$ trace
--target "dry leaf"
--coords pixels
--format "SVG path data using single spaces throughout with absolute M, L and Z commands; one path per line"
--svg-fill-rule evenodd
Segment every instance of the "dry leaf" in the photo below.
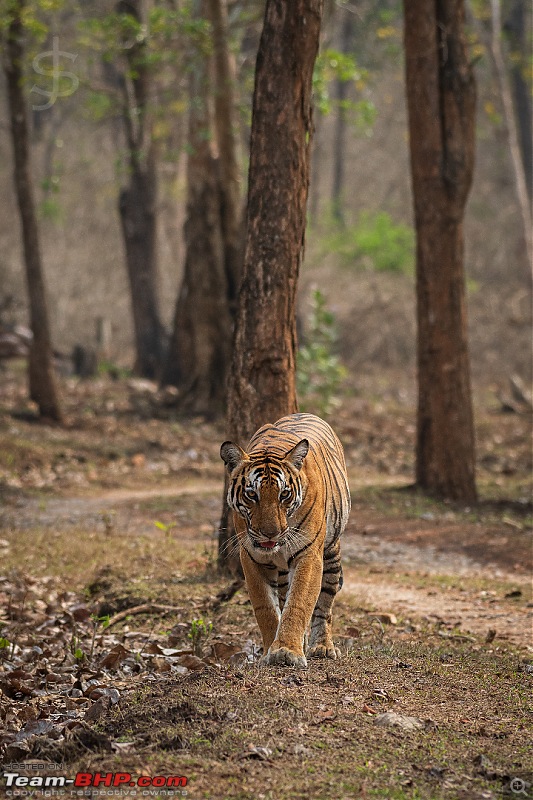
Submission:
M 99 668 L 104 668 L 113 669 L 119 665 L 130 653 L 123 645 L 117 644 L 99 663 Z
M 237 757 L 238 759 L 253 758 L 263 761 L 269 761 L 274 752 L 270 748 L 261 746 L 257 746 L 250 744 L 245 752 L 244 752 Z
M 372 613 L 369 615 L 371 619 L 375 619 L 384 624 L 391 625 L 397 625 L 397 618 L 394 613 L 381 612 L 376 613 Z
M 220 661 L 228 661 L 231 657 L 237 653 L 242 652 L 242 648 L 240 645 L 228 644 L 221 642 L 214 642 L 211 647 L 212 653 L 215 658 Z
M 208 666 L 206 662 L 194 655 L 187 654 L 182 656 L 178 660 L 178 664 L 190 670 L 199 670 L 203 669 Z
M 336 718 L 336 712 L 331 709 L 325 709 L 320 711 L 314 719 L 312 724 L 320 724 L 324 722 L 330 721 Z

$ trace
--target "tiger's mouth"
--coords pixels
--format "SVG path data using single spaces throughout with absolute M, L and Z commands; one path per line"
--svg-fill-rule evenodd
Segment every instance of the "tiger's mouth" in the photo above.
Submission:
M 251 543 L 256 550 L 275 551 L 285 545 L 286 541 L 287 530 L 280 533 L 276 539 L 271 539 L 261 538 L 266 536 L 259 532 L 249 530 L 248 533 L 249 539 Z

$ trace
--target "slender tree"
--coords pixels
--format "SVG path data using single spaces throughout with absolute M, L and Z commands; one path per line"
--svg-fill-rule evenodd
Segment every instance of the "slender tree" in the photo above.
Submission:
M 476 501 L 475 470 L 475 448 L 467 334 L 465 286 L 463 258 L 463 215 L 473 176 L 475 141 L 475 83 L 464 36 L 464 0 L 404 0 L 405 23 L 404 30 L 411 166 L 417 241 L 418 404 L 416 466 L 417 483 L 424 490 L 443 497 L 468 503 Z
M 142 0 L 119 0 L 116 12 L 134 23 L 125 25 L 126 34 L 122 43 L 125 62 L 125 67 L 121 76 L 122 100 L 122 115 L 126 137 L 128 157 L 128 179 L 119 196 L 119 208 L 131 296 L 136 352 L 135 370 L 137 374 L 152 379 L 159 376 L 162 356 L 163 332 L 160 316 L 158 292 L 158 274 L 156 240 L 156 223 L 157 178 L 155 148 L 152 131 L 153 122 L 150 106 L 151 76 L 146 54 L 146 34 L 143 30 Z
M 333 139 L 333 167 L 332 204 L 333 216 L 337 223 L 344 227 L 345 222 L 343 205 L 344 201 L 346 149 L 346 140 L 347 118 L 346 105 L 349 95 L 350 83 L 339 75 L 335 83 L 335 98 L 337 103 L 335 125 Z M 354 19 L 353 12 L 349 9 L 343 8 L 340 27 L 340 52 L 348 55 L 353 45 Z
M 240 292 L 228 393 L 227 429 L 229 437 L 244 444 L 259 425 L 296 411 L 295 364 L 296 338 L 295 304 L 297 284 L 304 243 L 312 129 L 311 85 L 323 10 L 323 0 L 294 0 L 290 4 L 279 0 L 267 0 L 263 27 L 256 64 L 250 154 L 247 218 L 247 232 L 243 280 Z M 224 504 L 219 543 L 219 562 L 221 567 L 232 567 L 225 554 L 231 551 L 232 529 L 227 509 Z
M 4 50 L 4 68 L 7 85 L 14 158 L 14 179 L 22 230 L 23 247 L 30 315 L 30 324 L 33 335 L 30 351 L 28 366 L 30 398 L 38 404 L 41 417 L 57 421 L 62 421 L 62 412 L 57 384 L 54 372 L 53 357 L 49 324 L 44 273 L 42 263 L 32 181 L 27 108 L 23 89 L 24 37 L 23 22 L 24 0 L 16 0 L 10 4 L 10 18 L 6 33 L 6 46 Z
M 532 265 L 533 254 L 532 227 L 530 192 L 528 185 L 533 177 L 527 170 L 527 148 L 521 150 L 520 143 L 521 139 L 519 122 L 521 117 L 515 116 L 512 92 L 504 56 L 502 42 L 501 0 L 491 0 L 492 25 L 491 52 L 498 82 L 504 115 L 505 128 L 514 177 L 516 195 L 521 215 L 528 265 Z M 529 128 L 528 137 L 531 144 L 531 128 Z M 516 89 L 516 78 L 514 84 Z
M 202 414 L 210 417 L 222 413 L 228 369 L 232 328 L 228 302 L 228 292 L 222 219 L 222 196 L 219 171 L 219 160 L 215 154 L 211 133 L 213 127 L 210 109 L 209 74 L 209 57 L 196 49 L 192 68 L 189 74 L 190 97 L 187 175 L 187 214 L 184 230 L 186 253 L 183 278 L 176 305 L 173 328 L 162 382 L 180 388 L 181 409 L 187 413 Z M 197 4 L 197 13 L 200 17 L 204 11 L 201 0 Z
M 509 11 L 504 26 L 510 49 L 509 56 L 512 90 L 517 122 L 519 143 L 528 196 L 531 206 L 533 190 L 533 153 L 532 124 L 533 115 L 531 89 L 526 79 L 532 42 L 532 12 L 531 5 L 524 0 L 514 0 Z
M 226 0 L 208 0 L 207 7 L 212 27 L 214 79 L 214 124 L 218 154 L 221 198 L 222 232 L 224 243 L 224 262 L 226 275 L 228 302 L 231 315 L 235 315 L 238 292 L 242 275 L 243 247 L 242 223 L 241 180 L 238 157 L 238 146 L 235 93 L 235 66 L 230 50 Z

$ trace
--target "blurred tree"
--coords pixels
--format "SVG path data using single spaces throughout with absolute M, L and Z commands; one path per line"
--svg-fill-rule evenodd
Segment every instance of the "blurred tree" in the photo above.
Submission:
M 526 135 L 523 129 L 526 123 L 525 116 L 527 112 L 527 104 L 522 109 L 522 125 L 520 121 L 519 107 L 513 108 L 513 97 L 503 51 L 502 40 L 501 0 L 491 0 L 491 12 L 492 34 L 490 42 L 490 48 L 497 77 L 504 115 L 506 132 L 514 177 L 516 194 L 522 218 L 523 232 L 528 264 L 532 265 L 533 252 L 531 222 L 531 188 L 528 193 L 528 186 L 533 176 L 527 172 L 528 166 L 528 147 L 520 146 L 521 140 L 527 136 L 531 147 L 531 115 L 529 119 L 529 130 Z M 514 10 L 521 22 L 525 22 L 525 14 L 520 15 L 521 4 L 517 4 Z M 520 86 L 515 75 L 514 82 L 515 90 Z M 529 95 L 529 112 L 531 112 L 531 99 Z M 524 40 L 526 36 L 525 30 L 523 36 Z
M 263 28 L 257 57 L 253 105 L 247 215 L 247 233 L 243 280 L 240 292 L 228 393 L 227 430 L 231 438 L 244 444 L 259 425 L 297 411 L 295 376 L 296 327 L 295 318 L 295 296 L 304 243 L 312 129 L 311 87 L 323 9 L 323 0 L 294 0 L 290 3 L 267 0 Z M 229 513 L 224 500 L 219 539 L 219 564 L 222 569 L 236 568 L 227 555 L 232 551 L 233 532 Z
M 438 0 L 430 5 L 424 0 L 404 0 L 406 78 L 411 164 L 417 243 L 418 404 L 416 466 L 417 483 L 422 489 L 445 498 L 468 503 L 476 501 L 474 432 L 468 351 L 463 253 L 463 215 L 472 180 L 474 163 L 476 88 L 464 36 L 464 0 Z
M 187 214 L 184 230 L 186 253 L 183 278 L 176 305 L 173 328 L 163 378 L 163 384 L 172 384 L 180 389 L 181 407 L 185 412 L 213 416 L 222 412 L 225 395 L 232 328 L 229 309 L 222 212 L 223 204 L 219 165 L 220 159 L 216 157 L 212 135 L 213 122 L 210 106 L 209 54 L 197 48 L 191 53 L 187 177 Z M 200 18 L 206 13 L 205 0 L 198 0 L 195 5 L 196 16 Z
M 129 166 L 127 184 L 120 190 L 119 209 L 125 248 L 126 261 L 131 294 L 136 351 L 135 372 L 143 377 L 155 379 L 160 375 L 163 346 L 163 331 L 159 311 L 156 233 L 157 171 L 151 107 L 151 72 L 147 55 L 147 38 L 142 0 L 119 0 L 115 10 L 126 18 L 122 43 L 125 64 L 121 77 L 122 99 L 122 115 L 127 143 Z
M 348 93 L 350 84 L 344 75 L 338 75 L 335 84 L 335 93 L 337 104 L 335 126 L 333 138 L 333 172 L 332 195 L 332 210 L 334 220 L 343 227 L 345 223 L 343 206 L 345 177 L 346 138 Z M 353 46 L 354 16 L 351 8 L 343 8 L 341 12 L 340 33 L 340 52 L 345 55 L 349 54 Z
M 236 312 L 237 297 L 242 275 L 243 243 L 241 188 L 241 178 L 238 160 L 238 148 L 235 94 L 235 66 L 230 50 L 227 11 L 227 0 L 208 0 L 208 13 L 212 25 L 214 82 L 215 129 L 219 160 L 220 185 L 222 206 L 222 231 L 224 242 L 224 259 L 230 311 L 233 317 Z
M 30 312 L 30 324 L 33 335 L 28 363 L 30 399 L 37 403 L 41 417 L 62 422 L 62 412 L 58 388 L 54 372 L 53 360 L 44 275 L 42 263 L 32 181 L 27 108 L 24 92 L 24 28 L 23 21 L 25 10 L 24 0 L 12 0 L 7 10 L 7 19 L 2 20 L 5 27 L 3 47 L 4 53 L 3 63 L 7 85 L 14 158 L 14 180 L 21 222 L 26 278 Z
M 532 45 L 531 4 L 527 4 L 524 0 L 514 0 L 504 23 L 504 30 L 507 36 L 510 49 L 509 56 L 513 97 L 518 127 L 518 137 L 523 167 L 530 204 L 532 200 L 533 182 L 532 98 L 531 87 L 531 53 Z M 530 77 L 529 84 L 526 78 L 529 68 Z

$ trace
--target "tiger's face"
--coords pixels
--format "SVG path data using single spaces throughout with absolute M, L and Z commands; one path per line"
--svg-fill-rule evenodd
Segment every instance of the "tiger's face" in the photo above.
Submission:
M 249 455 L 237 445 L 230 442 L 223 442 L 220 453 L 230 474 L 230 481 L 227 498 L 228 505 L 245 520 L 247 537 L 250 545 L 258 550 L 274 553 L 291 540 L 290 518 L 296 513 L 303 501 L 306 484 L 300 471 L 309 449 L 309 442 L 304 438 L 281 458 L 269 454 Z

